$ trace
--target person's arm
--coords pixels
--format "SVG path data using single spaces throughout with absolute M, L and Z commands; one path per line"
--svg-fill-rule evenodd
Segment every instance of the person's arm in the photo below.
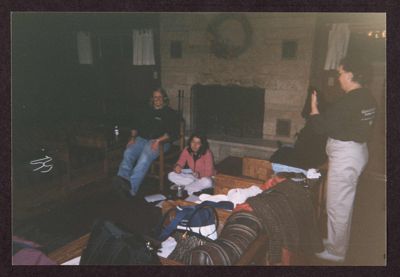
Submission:
M 135 143 L 135 139 L 136 139 L 138 133 L 136 129 L 132 129 L 131 131 L 131 135 L 126 147 L 130 147 L 129 146 Z
M 152 148 L 155 152 L 158 148 L 160 142 L 164 142 L 173 141 L 178 137 L 179 129 L 179 124 L 177 114 L 174 110 L 170 109 L 166 111 L 164 130 L 165 130 L 164 135 L 154 140 L 152 144 Z
M 155 152 L 159 147 L 159 145 L 160 143 L 168 141 L 170 137 L 169 136 L 166 132 L 165 134 L 158 138 L 153 140 L 151 147 Z
M 310 124 L 315 132 L 318 134 L 326 134 L 327 130 L 327 126 L 328 124 L 324 117 L 320 114 L 318 107 L 317 95 L 317 91 L 314 90 L 311 96 L 311 108 L 309 120 Z
M 179 158 L 178 160 L 174 166 L 174 172 L 178 173 L 179 174 L 183 168 L 187 160 L 188 154 L 186 149 L 184 149 L 181 153 Z
M 215 171 L 214 167 L 214 163 L 212 153 L 210 150 L 208 150 L 203 157 L 204 161 L 204 172 L 198 176 L 199 178 L 204 177 L 210 177 L 214 175 Z
M 311 110 L 310 115 L 315 115 L 320 114 L 319 111 L 318 106 L 317 95 L 317 91 L 314 90 L 311 96 Z
M 149 116 L 148 115 L 148 110 L 144 109 L 139 109 L 141 110 L 135 110 L 135 113 L 132 114 L 130 119 L 129 119 L 131 122 L 130 126 L 131 128 L 130 137 L 128 142 L 127 147 L 130 145 L 135 143 L 136 137 L 140 135 L 141 131 L 146 124 L 147 124 Z

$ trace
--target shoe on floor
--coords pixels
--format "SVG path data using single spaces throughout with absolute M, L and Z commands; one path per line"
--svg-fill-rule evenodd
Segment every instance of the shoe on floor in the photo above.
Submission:
M 112 184 L 115 190 L 120 197 L 125 198 L 129 196 L 134 196 L 134 194 L 132 194 L 129 181 L 128 181 L 123 178 L 119 176 L 115 176 L 113 179 Z
M 114 176 L 113 180 L 112 181 L 113 186 L 117 188 L 120 188 L 125 190 L 129 190 L 130 189 L 130 185 L 129 181 L 119 176 Z
M 330 253 L 326 250 L 323 251 L 319 253 L 315 253 L 315 256 L 320 259 L 327 260 L 325 261 L 338 262 L 344 262 L 344 258 Z
M 132 197 L 136 196 L 136 193 L 131 189 L 130 188 L 129 193 Z

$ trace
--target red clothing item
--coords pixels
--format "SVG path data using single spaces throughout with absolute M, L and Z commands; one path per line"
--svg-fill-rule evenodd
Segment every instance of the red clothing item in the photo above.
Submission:
M 193 172 L 198 172 L 199 174 L 199 178 L 206 177 L 210 177 L 214 175 L 215 175 L 215 171 L 213 158 L 211 150 L 207 150 L 205 154 L 201 156 L 198 160 L 194 161 L 193 156 L 189 153 L 187 148 L 185 148 L 180 155 L 180 156 L 176 164 L 180 166 L 182 168 L 184 168 L 185 164 L 188 163 L 187 164 Z
M 264 184 L 260 186 L 260 189 L 264 191 L 269 189 L 276 185 L 277 184 L 281 182 L 286 180 L 286 178 L 284 177 L 275 176 L 267 180 Z
M 236 205 L 236 206 L 233 211 L 233 212 L 244 211 L 253 212 L 253 210 L 251 206 L 246 202 L 239 204 Z
M 285 180 L 286 180 L 286 178 L 277 176 L 274 176 L 266 181 L 263 185 L 260 186 L 260 189 L 264 191 L 269 189 L 276 185 L 277 184 Z M 237 204 L 233 211 L 233 212 L 242 211 L 248 211 L 252 212 L 253 210 L 251 206 L 246 202 L 245 202 L 241 204 Z

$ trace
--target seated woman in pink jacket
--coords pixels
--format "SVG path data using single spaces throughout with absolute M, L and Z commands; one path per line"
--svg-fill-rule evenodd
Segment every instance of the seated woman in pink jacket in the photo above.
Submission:
M 213 157 L 212 153 L 209 149 L 209 145 L 206 136 L 195 133 L 190 136 L 188 145 L 182 152 L 175 166 L 173 171 L 168 174 L 168 179 L 175 184 L 184 186 L 188 193 L 190 195 L 197 191 L 212 187 L 212 180 L 211 178 L 215 173 Z M 189 168 L 184 169 L 186 164 Z

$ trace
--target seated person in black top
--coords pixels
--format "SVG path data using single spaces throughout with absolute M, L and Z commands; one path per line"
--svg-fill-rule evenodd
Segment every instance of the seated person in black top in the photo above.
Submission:
M 179 118 L 177 112 L 168 107 L 168 97 L 165 91 L 161 88 L 153 91 L 151 99 L 151 106 L 134 119 L 134 125 L 131 130 L 131 137 L 127 144 L 126 149 L 124 152 L 123 159 L 119 167 L 118 176 L 130 182 L 130 193 L 133 197 L 137 193 L 142 182 L 151 164 L 159 155 L 159 146 L 160 142 L 165 142 L 164 147 L 164 152 L 168 151 L 170 147 L 170 142 L 177 138 L 179 130 Z

